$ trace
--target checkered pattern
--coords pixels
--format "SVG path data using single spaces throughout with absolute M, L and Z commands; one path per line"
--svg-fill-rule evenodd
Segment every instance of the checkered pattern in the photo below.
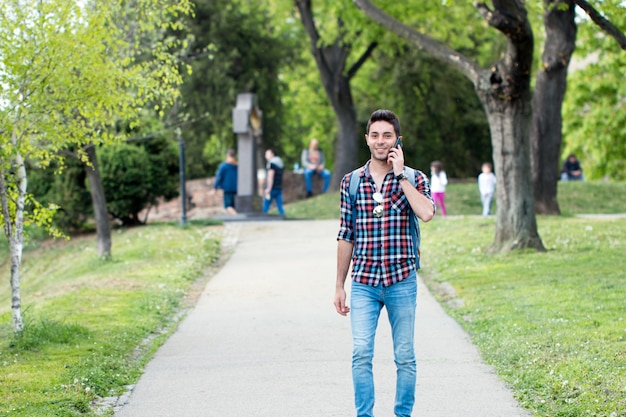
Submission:
M 373 210 L 378 204 L 373 200 L 373 195 L 376 191 L 374 181 L 370 174 L 368 162 L 360 172 L 361 178 L 357 195 L 354 214 L 349 194 L 350 173 L 343 177 L 340 189 L 340 228 L 337 239 L 355 243 L 352 261 L 352 280 L 363 284 L 375 286 L 382 282 L 383 286 L 389 286 L 404 279 L 416 266 L 410 227 L 411 207 L 392 171 L 387 174 L 382 185 L 383 204 L 384 210 L 382 218 L 376 218 L 373 214 Z M 416 189 L 432 201 L 428 178 L 420 171 L 416 170 Z M 356 234 L 353 230 L 353 216 L 356 216 Z

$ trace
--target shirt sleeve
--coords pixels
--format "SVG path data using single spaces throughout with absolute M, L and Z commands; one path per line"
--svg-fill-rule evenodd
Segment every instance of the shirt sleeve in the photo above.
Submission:
M 222 189 L 223 187 L 223 179 L 224 165 L 223 163 L 219 165 L 216 175 L 214 184 L 214 188 L 217 189 Z
M 345 240 L 352 243 L 354 242 L 353 219 L 354 214 L 352 204 L 350 200 L 349 192 L 350 174 L 346 174 L 342 179 L 340 187 L 340 229 L 336 240 Z M 354 173 L 354 175 L 358 175 L 358 173 Z
M 430 185 L 430 181 L 429 181 L 427 176 L 422 172 L 418 170 L 415 170 L 416 178 L 416 189 L 422 194 L 427 197 L 433 206 L 436 213 L 436 205 L 432 196 Z

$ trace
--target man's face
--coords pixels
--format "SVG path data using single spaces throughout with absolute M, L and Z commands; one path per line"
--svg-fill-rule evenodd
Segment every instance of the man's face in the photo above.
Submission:
M 393 146 L 397 138 L 394 127 L 391 123 L 384 121 L 378 121 L 371 124 L 369 132 L 366 136 L 366 142 L 370 150 L 373 159 L 384 161 L 386 161 L 390 150 Z

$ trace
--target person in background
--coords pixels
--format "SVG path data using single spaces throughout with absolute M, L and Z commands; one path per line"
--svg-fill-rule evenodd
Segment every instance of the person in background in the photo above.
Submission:
M 273 200 L 275 200 L 278 212 L 282 217 L 285 214 L 282 200 L 282 184 L 283 180 L 284 164 L 281 158 L 275 155 L 274 151 L 271 149 L 267 149 L 265 153 L 265 158 L 267 162 L 266 169 L 267 170 L 266 181 L 264 192 L 263 213 L 267 214 Z
M 313 176 L 316 175 L 320 176 L 323 180 L 323 193 L 327 192 L 330 182 L 331 176 L 331 172 L 325 168 L 325 160 L 324 153 L 319 148 L 319 143 L 317 139 L 313 138 L 310 142 L 309 147 L 301 152 L 301 163 L 303 168 L 306 190 L 306 197 L 308 198 L 313 195 Z
M 214 186 L 215 190 L 223 189 L 223 205 L 228 214 L 237 214 L 235 207 L 235 198 L 237 193 L 238 173 L 238 164 L 236 158 L 236 152 L 233 148 L 227 150 L 225 161 L 220 164 L 216 174 Z
M 439 207 L 441 211 L 442 216 L 446 217 L 445 196 L 446 186 L 448 182 L 446 172 L 443 170 L 441 161 L 432 161 L 431 164 L 431 188 L 432 196 L 435 202 Z
M 495 192 L 496 178 L 492 171 L 492 167 L 491 163 L 486 162 L 482 164 L 482 171 L 478 178 L 478 184 L 482 206 L 482 216 L 489 216 L 491 213 L 491 205 L 493 197 Z
M 580 163 L 575 154 L 572 152 L 564 162 L 563 167 L 561 173 L 561 181 L 584 181 L 584 177 Z
M 396 375 L 394 416 L 399 417 L 410 417 L 415 401 L 416 377 L 416 361 L 414 349 L 417 287 L 416 262 L 411 229 L 411 216 L 415 215 L 427 223 L 435 214 L 435 205 L 431 198 L 428 179 L 422 172 L 404 166 L 403 148 L 394 146 L 400 135 L 400 122 L 394 113 L 388 110 L 377 110 L 371 114 L 366 130 L 365 140 L 371 154 L 364 167 L 343 177 L 340 189 L 340 228 L 337 238 L 337 272 L 334 305 L 338 314 L 345 316 L 350 315 L 353 341 L 352 374 L 357 417 L 372 417 L 375 399 L 373 363 L 375 336 L 381 310 L 385 307 L 391 328 L 394 351 L 394 359 L 397 369 Z M 350 195 L 351 175 L 359 175 L 359 184 L 354 202 Z M 346 303 L 345 282 L 351 269 L 351 281 L 350 307 Z M 414 171 L 416 181 L 415 186 L 406 175 L 409 170 Z

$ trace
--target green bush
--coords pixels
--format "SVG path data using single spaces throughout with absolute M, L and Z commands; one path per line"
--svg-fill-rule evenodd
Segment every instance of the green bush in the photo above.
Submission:
M 138 213 L 146 206 L 152 171 L 148 168 L 150 161 L 147 151 L 141 147 L 125 144 L 118 144 L 103 147 L 99 149 L 98 155 L 100 171 L 109 213 L 124 224 L 135 224 L 139 223 Z
M 143 222 L 138 216 L 141 211 L 157 203 L 159 198 L 172 199 L 178 195 L 178 158 L 176 149 L 174 144 L 162 138 L 157 138 L 138 144 L 122 144 L 107 146 L 100 148 L 98 153 L 99 165 L 109 213 L 126 225 L 139 224 Z

